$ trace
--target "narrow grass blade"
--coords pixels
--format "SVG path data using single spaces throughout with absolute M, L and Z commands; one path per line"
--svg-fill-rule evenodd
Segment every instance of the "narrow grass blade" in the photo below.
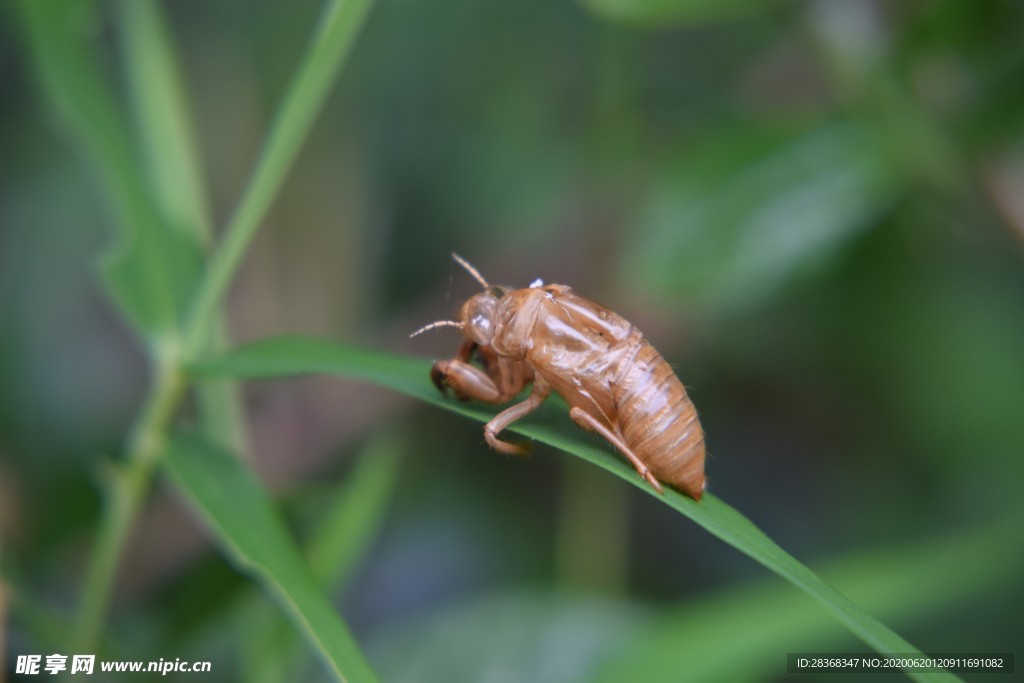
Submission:
M 214 252 L 190 313 L 187 329 L 187 350 L 189 357 L 199 351 L 203 340 L 207 338 L 212 317 L 242 258 L 286 176 L 355 40 L 372 0 L 329 0 L 323 11 L 318 29 L 308 47 L 302 63 L 281 106 L 246 189 L 226 229 L 223 241 Z
M 406 440 L 394 432 L 390 431 L 373 435 L 358 455 L 357 462 L 329 508 L 314 530 L 308 544 L 309 560 L 314 573 L 323 584 L 336 590 L 346 586 L 383 525 L 397 480 L 401 458 L 407 449 Z
M 828 652 L 859 651 L 850 634 L 815 603 L 789 584 L 766 576 L 717 589 L 674 605 L 661 603 L 652 609 L 602 594 L 541 590 L 486 592 L 383 628 L 368 646 L 383 678 L 393 683 L 430 680 L 463 683 L 484 680 L 499 667 L 505 679 L 545 683 L 677 683 L 681 681 L 741 681 L 786 680 L 787 652 Z M 1024 557 L 1008 562 L 1006 548 L 1019 546 L 1020 530 L 1002 520 L 1000 525 L 922 542 L 855 552 L 822 565 L 819 573 L 844 588 L 863 606 L 883 616 L 907 623 L 954 617 L 952 610 L 977 608 L 977 600 L 1013 589 Z
M 178 435 L 172 441 L 163 462 L 179 491 L 184 494 L 221 546 L 241 569 L 254 576 L 280 604 L 337 680 L 358 683 L 377 680 L 354 639 L 299 552 L 259 482 L 236 458 L 205 440 L 195 436 Z
M 142 164 L 156 206 L 165 226 L 193 244 L 197 251 L 206 251 L 212 238 L 212 228 L 198 144 L 189 113 L 189 106 L 171 36 L 160 4 L 152 0 L 120 0 L 115 6 L 134 121 L 141 142 Z M 233 382 L 210 382 L 198 391 L 198 404 L 205 432 L 218 441 L 229 445 L 237 452 L 245 452 L 243 421 L 236 388 Z M 221 320 L 215 320 L 208 344 L 209 353 L 226 349 L 227 333 Z
M 789 586 L 775 582 L 757 581 L 664 611 L 663 616 L 638 633 L 633 641 L 596 665 L 593 683 L 610 683 L 630 678 L 633 671 L 643 670 L 645 683 L 667 683 L 678 680 L 680 670 L 694 680 L 750 680 L 786 672 L 786 651 L 832 651 L 841 641 L 836 626 L 813 602 L 800 599 Z M 1019 576 L 1024 557 L 1007 563 L 1006 548 L 1020 545 L 1021 532 L 1004 523 L 1000 528 L 984 529 L 954 537 L 854 554 L 821 567 L 820 574 L 849 592 L 862 606 L 888 618 L 907 621 L 933 618 L 1012 582 Z M 950 680 L 950 675 L 918 675 Z
M 551 409 L 516 424 L 512 429 L 584 459 L 639 487 L 691 519 L 717 537 L 748 555 L 810 595 L 855 635 L 880 653 L 919 653 L 918 649 L 867 613 L 804 565 L 788 554 L 739 512 L 708 492 L 700 504 L 670 489 L 661 497 L 640 480 L 630 467 L 607 448 L 600 447 Z M 195 365 L 191 371 L 203 376 L 266 377 L 316 372 L 334 374 L 373 382 L 482 421 L 489 419 L 494 413 L 443 399 L 428 381 L 429 361 L 392 355 L 302 337 L 284 337 L 269 339 L 242 347 L 224 356 Z M 950 674 L 911 674 L 918 681 L 957 680 Z
M 341 487 L 333 496 L 333 502 L 318 522 L 305 546 L 313 573 L 328 593 L 336 593 L 345 587 L 383 524 L 397 479 L 400 459 L 406 448 L 404 440 L 391 432 L 374 435 L 358 455 L 355 467 Z M 276 683 L 292 680 L 304 669 L 305 660 L 297 637 L 284 621 L 268 614 L 265 600 L 256 601 L 251 597 L 242 606 L 243 622 L 251 625 L 246 641 L 248 652 L 243 661 L 244 678 L 251 683 Z
M 188 112 L 188 106 L 171 40 L 160 5 L 152 0 L 120 0 L 116 5 L 125 67 L 134 116 L 144 152 L 143 165 L 157 204 L 168 226 L 189 234 L 194 242 L 204 245 L 211 239 L 211 228 L 204 179 L 195 136 Z

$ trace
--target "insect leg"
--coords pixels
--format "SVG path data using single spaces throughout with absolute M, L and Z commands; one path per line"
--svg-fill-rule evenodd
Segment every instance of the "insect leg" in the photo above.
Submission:
M 484 429 L 486 442 L 493 448 L 501 452 L 514 455 L 525 455 L 531 446 L 527 443 L 509 443 L 496 438 L 498 434 L 511 424 L 532 412 L 546 399 L 550 392 L 550 386 L 537 376 L 534 383 L 532 391 L 526 400 L 510 407 L 500 413 L 485 425 Z
M 477 349 L 478 345 L 474 342 L 470 340 L 465 340 L 460 346 L 456 354 L 455 358 L 468 363 L 471 359 L 473 352 Z
M 451 387 L 459 400 L 473 399 L 493 403 L 501 402 L 501 393 L 493 380 L 482 370 L 466 362 L 454 359 L 445 361 L 439 361 L 434 364 L 431 371 L 431 377 L 436 386 L 444 393 L 446 387 Z
M 529 365 L 522 361 L 501 357 L 486 347 L 481 346 L 475 349 L 484 365 L 484 371 L 494 382 L 502 396 L 499 402 L 508 402 L 521 392 L 523 388 L 533 380 L 533 372 Z
M 663 486 L 654 476 L 648 467 L 626 444 L 621 437 L 613 432 L 596 418 L 579 407 L 573 407 L 570 411 L 570 417 L 580 426 L 587 431 L 596 431 L 614 446 L 626 457 L 641 476 L 659 493 L 664 494 Z

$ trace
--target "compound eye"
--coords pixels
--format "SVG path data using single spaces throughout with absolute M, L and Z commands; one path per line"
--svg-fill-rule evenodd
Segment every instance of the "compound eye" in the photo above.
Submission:
M 480 345 L 489 345 L 495 332 L 495 318 L 497 307 L 497 299 L 487 293 L 482 293 L 471 298 L 464 304 L 459 317 L 465 321 L 464 333 L 473 341 Z
M 482 344 L 489 344 L 493 334 L 493 322 L 490 317 L 479 313 L 472 316 L 469 326 L 472 332 L 475 342 Z
M 491 323 L 490 319 L 483 315 L 479 314 L 474 316 L 471 323 L 474 327 L 478 328 L 483 332 L 490 331 Z

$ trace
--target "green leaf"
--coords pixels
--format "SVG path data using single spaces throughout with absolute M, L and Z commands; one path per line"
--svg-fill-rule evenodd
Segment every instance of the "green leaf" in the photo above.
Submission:
M 392 430 L 372 436 L 357 457 L 355 466 L 311 536 L 308 553 L 314 574 L 325 584 L 337 589 L 347 585 L 358 564 L 366 554 L 383 525 L 398 477 L 400 460 L 407 449 L 406 441 Z
M 694 680 L 756 680 L 771 671 L 784 672 L 786 651 L 827 651 L 843 645 L 835 626 L 813 602 L 799 599 L 788 585 L 756 581 L 669 609 L 627 644 L 597 665 L 595 683 L 609 683 L 631 677 L 630 673 L 642 668 L 645 683 L 674 682 L 682 669 Z M 931 618 L 1016 580 L 1024 557 L 1007 562 L 1006 548 L 1020 546 L 1021 530 L 1007 524 L 948 538 L 852 554 L 821 568 L 821 574 L 856 598 L 861 605 L 889 618 L 907 621 Z
M 851 637 L 815 603 L 784 582 L 760 578 L 716 590 L 677 604 L 659 604 L 655 610 L 641 604 L 578 593 L 556 593 L 526 589 L 489 593 L 384 627 L 367 645 L 384 679 L 390 682 L 433 680 L 459 683 L 483 680 L 499 669 L 507 680 L 568 683 L 617 683 L 624 681 L 675 683 L 681 680 L 708 681 L 773 680 L 784 676 L 787 651 L 844 651 Z M 1018 577 L 1024 557 L 1007 562 L 1006 548 L 1019 546 L 1021 531 L 1004 522 L 1000 527 L 903 546 L 856 552 L 822 566 L 820 573 L 877 613 L 905 622 L 936 618 L 993 591 L 1009 588 Z
M 205 245 L 211 237 L 210 217 L 198 147 L 188 112 L 188 106 L 171 39 L 160 5 L 152 0 L 120 0 L 116 6 L 124 55 L 124 63 L 136 122 L 144 153 L 143 166 L 161 214 L 169 227 L 189 234 L 193 242 Z
M 195 510 L 239 568 L 254 576 L 280 604 L 299 630 L 303 632 L 328 669 L 341 681 L 361 682 L 377 680 L 352 636 L 299 552 L 259 482 L 235 457 L 197 436 L 179 435 L 171 441 L 164 463 L 176 486 L 189 500 Z
M 116 5 L 123 51 L 123 60 L 135 123 L 141 140 L 142 162 L 158 210 L 164 226 L 192 244 L 197 252 L 205 251 L 212 237 L 212 228 L 197 142 L 188 111 L 188 104 L 171 37 L 160 5 L 153 0 L 120 0 Z M 236 387 L 230 382 L 210 383 L 199 391 L 197 401 L 205 432 L 220 442 L 230 445 L 234 450 L 243 450 L 244 432 Z M 208 343 L 211 353 L 226 349 L 227 334 L 221 320 L 215 320 Z M 188 277 L 193 286 L 197 279 L 197 273 Z
M 91 24 L 95 21 L 93 3 L 76 0 L 23 0 L 19 5 L 26 28 L 31 57 L 41 89 L 57 119 L 89 165 L 106 196 L 118 234 L 100 264 L 109 293 L 131 323 L 146 335 L 167 333 L 178 323 L 196 279 L 199 265 L 198 251 L 188 237 L 168 227 L 154 205 L 126 120 L 118 108 L 107 79 L 89 42 Z
M 699 503 L 669 488 L 662 497 L 637 477 L 634 470 L 607 448 L 598 446 L 570 423 L 564 415 L 558 415 L 549 400 L 550 408 L 515 424 L 511 429 L 575 455 L 617 475 L 685 515 L 717 537 L 748 555 L 810 595 L 851 632 L 880 653 L 918 653 L 918 649 L 872 617 L 776 544 L 740 513 L 708 492 Z M 443 399 L 429 381 L 429 361 L 397 356 L 302 337 L 284 337 L 265 340 L 239 348 L 221 357 L 196 364 L 190 371 L 202 376 L 265 377 L 318 372 L 371 381 L 482 421 L 489 419 L 494 412 Z M 955 680 L 955 677 L 937 674 L 910 674 L 914 679 L 924 681 Z
M 708 23 L 741 18 L 751 14 L 762 12 L 781 4 L 778 0 L 579 0 L 583 5 L 596 14 L 608 20 L 627 24 L 654 27 L 666 27 Z
M 355 467 L 338 491 L 333 492 L 331 505 L 318 522 L 306 546 L 310 564 L 314 574 L 326 589 L 333 592 L 343 590 L 383 524 L 397 479 L 399 461 L 406 448 L 404 440 L 392 432 L 385 432 L 372 437 L 357 457 Z M 251 626 L 246 641 L 248 652 L 243 661 L 244 679 L 253 683 L 270 683 L 295 679 L 295 673 L 302 670 L 303 658 L 294 630 L 286 630 L 287 624 L 266 613 L 266 601 L 249 599 L 242 607 L 243 622 Z
M 647 200 L 636 237 L 631 240 L 621 264 L 622 281 L 634 281 L 677 306 L 681 304 L 716 311 L 742 309 L 759 303 L 790 281 L 825 264 L 873 224 L 893 204 L 897 180 L 878 142 L 866 128 L 849 123 L 830 123 L 796 136 L 743 129 L 730 130 L 706 143 L 701 150 L 689 150 L 674 167 L 661 174 L 662 179 Z

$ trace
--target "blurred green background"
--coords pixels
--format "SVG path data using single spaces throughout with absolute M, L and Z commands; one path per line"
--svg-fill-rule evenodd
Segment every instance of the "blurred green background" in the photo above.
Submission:
M 451 330 L 406 339 L 422 323 L 449 316 L 477 287 L 449 258 L 455 250 L 495 282 L 521 286 L 536 278 L 569 284 L 639 325 L 688 386 L 707 433 L 710 490 L 746 514 L 776 541 L 926 652 L 1013 652 L 1024 632 L 1021 546 L 973 541 L 1024 520 L 1024 4 L 1005 1 L 789 2 L 379 0 L 229 296 L 228 323 L 234 342 L 297 332 L 418 356 L 450 356 L 459 342 Z M 384 681 L 584 681 L 610 674 L 614 658 L 669 623 L 680 630 L 660 651 L 700 680 L 780 680 L 790 650 L 860 651 L 862 646 L 795 590 L 644 494 L 564 454 L 540 446 L 528 462 L 488 451 L 478 425 L 374 387 L 324 377 L 249 383 L 244 393 L 251 458 L 302 539 L 369 449 L 401 452 L 397 482 L 372 540 L 337 603 Z M 95 480 L 104 458 L 118 455 L 146 386 L 146 364 L 135 337 L 108 301 L 94 265 L 110 239 L 112 216 L 90 168 L 43 98 L 27 30 L 16 5 L 3 6 L 0 33 L 0 523 L 8 594 L 7 656 L 56 649 L 74 607 L 101 504 Z M 320 11 L 318 2 L 164 2 L 197 135 L 214 225 L 223 225 L 234 207 Z M 218 680 L 236 679 L 247 666 L 235 632 L 240 603 L 262 599 L 208 541 L 176 497 L 158 484 L 124 557 L 107 646 L 127 658 L 211 659 Z M 126 74 L 110 2 L 81 5 L 75 25 L 120 94 Z M 285 678 L 323 680 L 315 664 Z M 669 679 L 625 665 L 637 681 Z

